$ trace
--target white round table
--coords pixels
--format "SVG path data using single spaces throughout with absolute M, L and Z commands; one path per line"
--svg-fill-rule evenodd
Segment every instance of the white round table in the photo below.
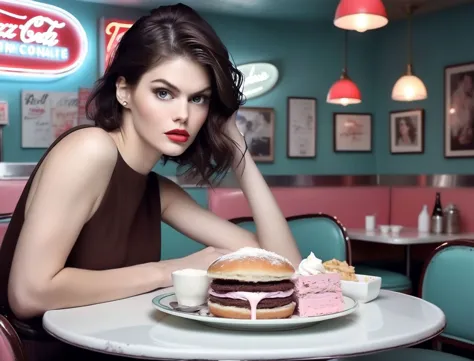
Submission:
M 233 331 L 214 328 L 198 322 L 168 315 L 156 310 L 152 304 L 152 298 L 171 289 L 166 289 L 147 294 L 112 302 L 83 307 L 45 312 L 43 319 L 44 328 L 53 336 L 67 343 L 94 351 L 142 359 L 231 360 L 272 360 L 327 359 L 363 354 L 420 343 L 441 333 L 445 326 L 445 317 L 443 312 L 436 306 L 418 298 L 390 291 L 382 291 L 377 299 L 367 304 L 360 304 L 358 309 L 350 315 L 318 323 L 313 326 L 296 330 L 269 332 Z

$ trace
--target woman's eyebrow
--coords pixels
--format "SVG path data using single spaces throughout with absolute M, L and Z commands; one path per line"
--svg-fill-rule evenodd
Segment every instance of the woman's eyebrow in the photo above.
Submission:
M 164 84 L 172 90 L 177 93 L 180 93 L 180 91 L 178 87 L 172 84 L 168 81 L 164 79 L 159 78 L 152 81 L 152 83 L 155 83 L 160 82 Z M 209 86 L 192 94 L 198 94 L 206 92 L 211 90 L 211 86 Z

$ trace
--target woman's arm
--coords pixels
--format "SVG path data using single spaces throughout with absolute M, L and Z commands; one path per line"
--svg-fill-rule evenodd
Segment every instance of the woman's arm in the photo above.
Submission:
M 256 227 L 256 234 L 260 247 L 285 256 L 296 266 L 300 263 L 301 257 L 295 241 L 289 228 L 288 224 L 279 207 L 271 191 L 257 167 L 248 150 L 240 164 L 234 164 L 234 171 L 237 180 L 250 206 Z M 235 159 L 239 160 L 238 155 Z
M 289 228 L 288 224 L 277 203 L 271 191 L 251 156 L 249 151 L 246 151 L 243 160 L 242 155 L 246 149 L 245 139 L 236 126 L 235 114 L 229 120 L 227 129 L 227 133 L 236 143 L 234 162 L 233 169 L 237 180 L 241 188 L 249 203 L 256 226 L 257 234 L 259 245 L 263 248 L 285 256 L 296 266 L 300 263 L 301 257 L 295 241 Z
M 168 261 L 102 271 L 94 271 L 71 268 L 64 268 L 66 260 L 83 226 L 97 209 L 114 169 L 117 157 L 117 148 L 108 134 L 98 129 L 89 128 L 74 132 L 53 148 L 41 166 L 32 184 L 25 211 L 25 220 L 16 248 L 11 269 L 8 294 L 10 306 L 18 317 L 25 318 L 41 315 L 47 310 L 67 307 L 71 307 L 103 302 L 143 293 L 170 284 L 170 272 L 184 265 L 183 260 Z
M 235 140 L 239 148 L 236 148 L 236 161 L 233 167 L 240 185 L 248 201 L 256 224 L 257 232 L 254 234 L 228 221 L 201 207 L 183 190 L 170 180 L 160 177 L 160 190 L 162 209 L 162 220 L 187 236 L 199 242 L 209 246 L 226 249 L 233 251 L 246 246 L 263 248 L 280 254 L 288 258 L 294 266 L 298 265 L 301 259 L 297 246 L 286 221 L 279 208 L 269 188 L 248 152 L 241 163 L 242 151 L 246 147 L 243 138 L 236 126 L 234 116 L 229 122 L 228 134 Z

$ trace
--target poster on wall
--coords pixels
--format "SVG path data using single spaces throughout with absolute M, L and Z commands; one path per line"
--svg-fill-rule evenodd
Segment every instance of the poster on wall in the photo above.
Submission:
M 22 91 L 21 100 L 22 148 L 48 148 L 54 140 L 65 131 L 76 125 L 77 125 L 78 107 L 78 92 L 56 92 L 34 91 Z
M 445 113 L 444 120 L 445 135 L 444 145 L 444 154 L 446 158 L 465 157 L 474 157 L 474 62 L 471 63 L 445 66 L 444 74 Z
M 316 155 L 316 106 L 317 102 L 315 98 L 288 97 L 287 102 L 287 156 L 290 158 L 314 158 Z
M 81 88 L 79 89 L 78 98 L 78 122 L 77 120 L 78 125 L 88 124 L 93 125 L 94 123 L 93 121 L 87 118 L 86 111 L 86 106 L 87 100 L 91 92 L 91 89 L 85 88 Z
M 250 153 L 255 162 L 274 162 L 275 113 L 273 108 L 247 107 L 240 107 L 236 116 L 236 124 L 239 130 L 244 137 Z
M 0 101 L 0 125 L 8 125 L 9 121 L 8 110 L 8 102 L 4 101 Z
M 54 140 L 66 131 L 77 125 L 78 113 L 78 92 L 65 93 L 51 93 L 51 124 L 52 140 Z
M 334 152 L 372 152 L 372 114 L 356 113 L 334 113 L 333 124 L 333 131 L 334 137 L 333 144 Z

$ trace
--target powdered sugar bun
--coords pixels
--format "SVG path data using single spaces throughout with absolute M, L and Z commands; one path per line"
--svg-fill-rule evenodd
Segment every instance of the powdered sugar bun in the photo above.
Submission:
M 215 316 L 224 318 L 243 319 L 251 319 L 251 310 L 246 308 L 231 306 L 225 306 L 215 303 L 209 301 L 208 304 L 209 311 Z M 284 306 L 273 308 L 261 309 L 257 309 L 256 314 L 257 319 L 274 319 L 287 318 L 293 315 L 296 305 L 295 301 L 289 304 Z
M 209 278 L 236 280 L 246 282 L 267 282 L 291 279 L 295 272 L 294 268 L 290 261 L 281 255 L 260 248 L 246 247 L 237 251 L 220 257 L 209 266 L 208 271 Z

